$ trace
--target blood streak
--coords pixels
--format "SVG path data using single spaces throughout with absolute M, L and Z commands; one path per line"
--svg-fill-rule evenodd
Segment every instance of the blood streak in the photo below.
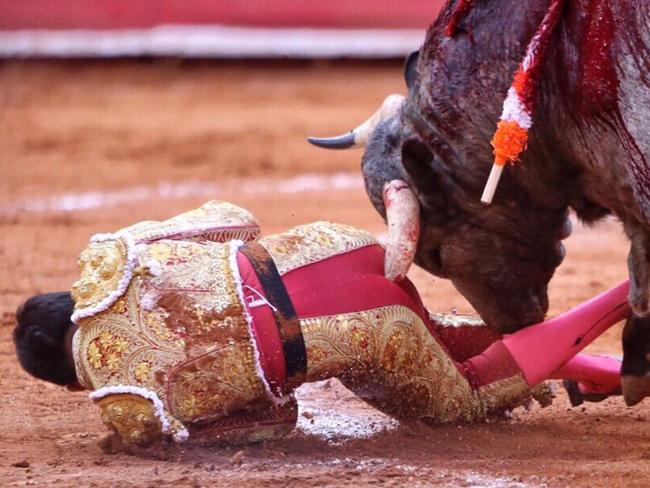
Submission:
M 474 0 L 459 0 L 458 3 L 452 12 L 450 20 L 446 28 L 446 35 L 450 37 L 454 36 L 459 25 L 462 20 L 467 16 L 474 5 Z
M 621 36 L 626 32 L 616 32 L 616 25 L 625 25 L 625 19 L 614 17 L 610 0 L 592 0 L 586 8 L 586 27 L 581 39 L 580 51 L 579 104 L 580 113 L 584 116 L 594 116 L 607 123 L 617 132 L 619 139 L 629 158 L 629 169 L 633 177 L 636 197 L 646 209 L 650 204 L 650 174 L 645 154 L 641 150 L 636 140 L 626 125 L 619 102 L 620 82 L 617 71 L 613 42 L 615 34 Z M 642 39 L 636 45 L 638 57 L 645 47 Z
M 607 1 L 591 1 L 588 7 L 586 31 L 582 37 L 580 82 L 582 105 L 581 112 L 585 114 L 595 112 L 616 110 L 618 106 L 618 92 L 619 82 L 611 51 L 615 32 L 615 23 L 611 8 Z

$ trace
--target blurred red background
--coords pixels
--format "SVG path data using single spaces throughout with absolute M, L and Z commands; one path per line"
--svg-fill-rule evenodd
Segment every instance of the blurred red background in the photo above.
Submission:
M 101 29 L 144 28 L 164 24 L 215 24 L 245 26 L 284 27 L 394 28 L 425 28 L 437 14 L 444 0 L 267 0 L 234 1 L 230 0 L 41 0 L 0 0 L 0 29 L 8 30 L 25 29 Z

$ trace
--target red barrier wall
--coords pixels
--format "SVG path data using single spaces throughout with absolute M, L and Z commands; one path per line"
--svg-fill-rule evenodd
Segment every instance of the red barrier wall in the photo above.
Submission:
M 106 29 L 143 28 L 163 24 L 216 24 L 273 27 L 410 28 L 427 28 L 446 0 L 211 0 L 0 0 L 0 30 L 33 29 Z

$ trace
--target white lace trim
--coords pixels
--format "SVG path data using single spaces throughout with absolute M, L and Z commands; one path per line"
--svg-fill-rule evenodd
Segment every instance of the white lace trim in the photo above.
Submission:
M 133 237 L 127 231 L 121 231 L 114 234 L 96 234 L 91 239 L 91 243 L 98 243 L 113 240 L 121 240 L 125 246 L 127 254 L 126 258 L 126 262 L 123 268 L 123 276 L 115 289 L 107 296 L 97 304 L 91 307 L 82 308 L 74 311 L 71 318 L 72 322 L 78 325 L 78 320 L 95 315 L 108 309 L 118 298 L 124 294 L 130 283 L 133 275 L 133 270 L 137 263 L 137 253 Z
M 189 438 L 189 433 L 185 427 L 181 423 L 177 421 L 182 428 L 175 432 L 172 431 L 171 424 L 162 402 L 156 393 L 150 390 L 144 388 L 131 385 L 115 385 L 103 387 L 89 394 L 89 398 L 94 401 L 101 399 L 109 395 L 116 394 L 131 394 L 140 396 L 152 402 L 154 406 L 154 414 L 161 424 L 161 430 L 163 434 L 171 435 L 174 441 L 178 443 L 185 441 Z

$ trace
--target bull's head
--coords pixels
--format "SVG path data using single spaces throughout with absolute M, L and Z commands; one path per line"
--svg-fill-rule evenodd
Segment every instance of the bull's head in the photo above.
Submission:
M 518 204 L 526 196 L 506 179 L 494 204 L 488 208 L 480 203 L 480 193 L 486 180 L 491 163 L 490 152 L 481 162 L 468 158 L 461 162 L 464 174 L 459 174 L 458 167 L 447 164 L 450 158 L 462 158 L 464 140 L 457 142 L 457 148 L 440 137 L 434 126 L 428 133 L 417 128 L 413 118 L 420 117 L 412 94 L 416 76 L 418 54 L 414 53 L 407 58 L 405 76 L 410 98 L 392 94 L 369 120 L 343 136 L 325 139 L 310 138 L 310 142 L 320 147 L 335 149 L 366 147 L 361 164 L 368 194 L 376 209 L 386 218 L 387 208 L 384 190 L 390 181 L 404 180 L 419 200 L 419 237 L 414 261 L 433 274 L 451 280 L 456 288 L 465 296 L 487 324 L 502 332 L 508 332 L 542 320 L 548 308 L 547 284 L 566 253 L 560 241 L 571 233 L 571 226 L 564 206 L 537 208 Z M 389 211 L 389 238 L 391 220 Z M 514 193 L 508 196 L 509 187 Z

